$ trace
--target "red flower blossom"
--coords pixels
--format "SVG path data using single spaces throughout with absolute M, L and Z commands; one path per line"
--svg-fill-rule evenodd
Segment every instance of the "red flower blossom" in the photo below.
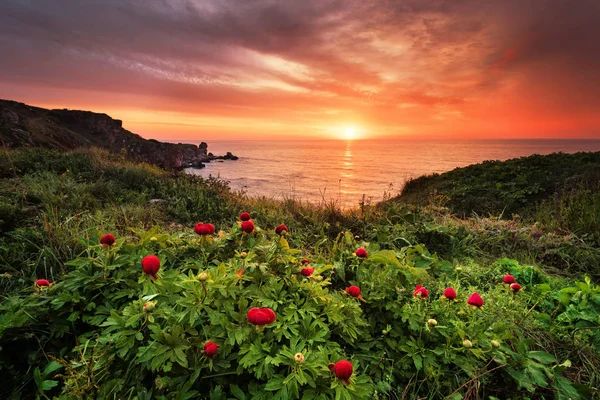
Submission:
M 345 291 L 353 297 L 359 297 L 361 292 L 360 288 L 356 286 L 349 286 Z
M 484 305 L 484 301 L 480 295 L 478 294 L 480 293 L 475 292 L 468 298 L 467 303 L 470 305 L 477 307 L 481 307 Z
M 419 297 L 423 299 L 429 298 L 428 297 L 428 295 L 429 293 L 427 289 L 421 285 L 417 285 L 414 292 L 414 297 Z
M 216 355 L 220 347 L 215 343 L 211 341 L 208 341 L 204 346 L 204 351 L 205 355 L 209 358 L 211 358 L 215 355 Z
M 48 280 L 44 279 L 40 279 L 35 282 L 36 286 L 41 287 L 48 287 L 50 286 L 50 282 Z
M 272 309 L 268 308 L 255 308 L 248 310 L 247 317 L 248 321 L 252 324 L 261 326 L 263 325 L 272 324 L 276 319 L 276 314 Z
M 314 272 L 315 268 L 313 267 L 306 267 L 301 269 L 301 274 L 306 277 L 311 276 Z
M 446 288 L 443 293 L 443 296 L 449 300 L 455 300 L 457 296 L 455 289 L 451 287 L 447 288 Z
M 288 232 L 288 229 L 286 225 L 285 224 L 281 224 L 275 228 L 275 233 L 281 235 L 284 231 L 287 232 Z
M 512 275 L 508 274 L 506 274 L 503 278 L 503 282 L 506 284 L 510 284 L 515 283 L 515 279 Z
M 247 212 L 242 212 L 240 215 L 240 220 L 245 221 L 249 221 L 251 217 L 249 213 Z
M 349 361 L 345 360 L 341 360 L 334 364 L 333 371 L 338 379 L 339 379 L 346 384 L 350 384 L 349 379 L 352 375 L 353 371 L 353 366 Z
M 249 221 L 244 221 L 241 226 L 242 230 L 245 232 L 249 234 L 253 232 L 255 228 L 253 222 L 248 220 Z
M 158 277 L 156 275 L 160 268 L 160 261 L 158 257 L 154 255 L 148 255 L 142 259 L 141 263 L 142 267 L 144 273 L 151 276 L 151 278 L 156 280 Z
M 114 235 L 109 233 L 102 236 L 100 240 L 100 244 L 103 246 L 110 246 L 115 243 L 115 239 Z
M 197 224 L 196 225 L 194 229 L 195 233 L 199 235 L 209 235 L 214 233 L 215 232 L 215 228 L 213 224 L 207 223 L 209 224 L 204 224 L 201 222 Z
M 309 264 L 310 262 L 310 260 L 305 258 L 303 260 L 302 258 L 301 264 L 304 265 Z
M 357 257 L 364 258 L 366 258 L 368 254 L 367 255 L 367 251 L 363 248 L 358 248 L 355 253 Z
M 521 287 L 521 285 L 517 283 L 513 283 L 510 285 L 510 289 L 514 291 L 515 292 L 516 292 L 520 291 Z

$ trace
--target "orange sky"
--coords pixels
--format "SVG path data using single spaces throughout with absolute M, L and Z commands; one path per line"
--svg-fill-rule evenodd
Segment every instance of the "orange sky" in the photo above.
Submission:
M 126 128 L 147 137 L 168 140 L 260 139 L 272 138 L 341 138 L 350 127 L 357 137 L 480 138 L 565 137 L 600 138 L 600 0 L 501 1 L 483 2 L 478 0 L 336 1 L 314 0 L 293 1 L 191 0 L 168 0 L 148 2 L 137 0 L 110 0 L 31 2 L 8 0 L 0 3 L 0 54 L 7 56 L 0 59 L 0 97 L 52 108 L 90 109 L 123 120 Z

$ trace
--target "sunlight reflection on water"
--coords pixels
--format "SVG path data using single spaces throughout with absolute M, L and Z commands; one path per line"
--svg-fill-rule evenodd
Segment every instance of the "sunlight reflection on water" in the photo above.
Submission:
M 346 207 L 357 205 L 363 194 L 375 201 L 381 200 L 385 192 L 392 191 L 392 195 L 398 194 L 407 179 L 427 174 L 438 173 L 486 160 L 501 160 L 534 154 L 548 154 L 554 152 L 600 151 L 600 140 L 456 140 L 430 141 L 426 140 L 398 141 L 217 141 L 209 142 L 209 151 L 215 154 L 225 154 L 228 150 L 241 158 L 237 161 L 214 162 L 199 170 L 190 169 L 186 172 L 207 176 L 216 176 L 229 181 L 232 189 L 242 189 L 250 195 L 259 195 L 279 199 L 291 197 L 314 202 L 333 200 Z

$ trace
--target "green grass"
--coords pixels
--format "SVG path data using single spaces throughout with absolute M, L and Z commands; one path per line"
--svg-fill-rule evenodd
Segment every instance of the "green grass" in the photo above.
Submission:
M 407 182 L 401 194 L 397 199 L 414 204 L 429 204 L 432 194 L 446 198 L 446 206 L 457 216 L 470 216 L 474 213 L 481 215 L 502 215 L 509 218 L 514 214 L 532 216 L 538 203 L 551 197 L 566 187 L 572 188 L 582 183 L 586 186 L 596 186 L 600 176 L 600 152 L 571 154 L 557 153 L 543 156 L 535 155 L 504 161 L 487 161 L 483 163 L 455 169 L 445 173 L 419 177 Z
M 168 284 L 161 289 L 165 308 L 179 314 L 180 284 L 188 270 L 205 269 L 212 274 L 227 272 L 215 280 L 227 286 L 242 262 L 241 251 L 255 252 L 257 270 L 270 270 L 272 279 L 253 274 L 252 288 L 233 288 L 221 297 L 213 297 L 229 310 L 228 295 L 270 300 L 264 278 L 272 285 L 287 285 L 281 294 L 290 300 L 306 287 L 297 285 L 295 266 L 302 257 L 311 258 L 329 283 L 314 285 L 311 290 L 334 290 L 324 294 L 337 308 L 345 305 L 335 293 L 350 282 L 359 282 L 370 296 L 359 314 L 355 309 L 350 319 L 361 326 L 359 345 L 339 336 L 340 321 L 327 323 L 322 329 L 332 333 L 328 340 L 335 358 L 343 351 L 356 355 L 363 386 L 386 396 L 423 396 L 434 399 L 457 391 L 467 396 L 479 391 L 505 398 L 523 398 L 531 387 L 536 391 L 532 398 L 552 398 L 562 380 L 556 376 L 550 388 L 535 379 L 535 373 L 554 374 L 526 355 L 541 350 L 558 360 L 551 371 L 563 371 L 558 364 L 570 359 L 573 366 L 564 370 L 564 378 L 586 385 L 594 394 L 600 385 L 597 371 L 600 366 L 598 318 L 600 263 L 597 171 L 589 166 L 597 162 L 598 154 L 536 156 L 502 163 L 487 163 L 409 184 L 402 199 L 414 198 L 416 204 L 393 200 L 343 211 L 334 203 L 312 204 L 291 200 L 277 201 L 267 198 L 250 198 L 230 190 L 224 182 L 166 171 L 146 164 L 133 163 L 98 149 L 64 152 L 36 149 L 2 151 L 0 157 L 0 343 L 3 349 L 0 366 L 8 380 L 0 395 L 28 398 L 43 386 L 42 379 L 53 380 L 52 367 L 44 373 L 48 353 L 70 368 L 60 386 L 68 392 L 81 394 L 83 379 L 76 360 L 95 362 L 114 351 L 107 347 L 95 355 L 74 346 L 76 341 L 108 333 L 88 323 L 107 317 L 93 305 L 74 313 L 80 306 L 77 299 L 66 312 L 51 298 L 32 294 L 32 284 L 38 277 L 61 283 L 52 293 L 62 296 L 94 289 L 94 295 L 121 292 L 102 276 L 83 277 L 81 266 L 91 257 L 117 271 L 130 283 L 126 297 L 109 298 L 122 313 L 136 297 L 139 256 L 152 250 L 168 261 Z M 502 351 L 537 367 L 523 371 L 516 365 L 475 378 L 466 373 L 453 382 L 449 376 L 455 373 L 454 361 L 437 359 L 434 370 L 419 369 L 406 349 L 405 338 L 427 334 L 412 318 L 426 318 L 430 312 L 454 322 L 453 341 L 463 329 L 475 329 L 483 343 L 491 339 L 484 322 L 468 327 L 470 319 L 429 306 L 417 309 L 408 302 L 415 283 L 425 283 L 438 297 L 445 284 L 458 284 L 466 291 L 480 290 L 490 300 L 489 327 L 501 317 L 518 327 L 516 331 L 504 327 L 510 346 Z M 497 280 L 505 273 L 512 273 L 527 287 L 520 302 L 509 302 Z M 468 203 L 474 205 L 494 197 L 493 210 L 517 210 L 523 217 L 502 218 L 481 212 L 463 219 Z M 250 211 L 262 230 L 248 243 L 235 223 L 240 211 Z M 118 251 L 127 266 L 98 248 L 99 234 L 112 232 L 121 240 Z M 198 221 L 214 223 L 220 235 L 212 241 L 198 243 L 191 232 Z M 372 270 L 362 273 L 351 253 L 359 245 L 369 249 Z M 136 385 L 138 390 L 152 386 L 142 364 L 136 364 L 135 379 L 122 383 Z M 181 386 L 181 369 L 172 374 L 153 376 L 172 389 Z M 388 325 L 393 325 L 398 346 L 391 350 L 379 333 Z M 283 222 L 291 229 L 285 246 L 273 235 L 272 229 Z M 239 383 L 245 392 L 255 385 L 249 373 L 258 373 L 249 366 Z M 229 394 L 231 381 L 221 378 L 204 388 L 206 394 L 220 385 Z M 369 358 L 372 346 L 389 354 L 378 362 Z M 489 187 L 491 180 L 501 177 L 505 183 L 516 178 L 514 185 Z M 481 359 L 466 357 L 475 369 L 487 368 Z M 522 191 L 536 182 L 545 190 L 528 194 Z M 444 348 L 442 336 L 430 342 L 430 346 Z M 293 345 L 271 337 L 273 347 Z M 133 361 L 125 357 L 116 364 L 123 368 Z M 232 373 L 225 366 L 209 374 Z M 411 268 L 426 268 L 425 276 L 414 272 Z M 437 373 L 435 380 L 423 381 L 425 375 Z M 561 168 L 565 170 L 559 177 L 548 177 Z M 516 388 L 519 378 L 529 386 Z M 105 379 L 111 370 L 99 368 Z M 315 382 L 321 382 L 320 373 L 314 372 Z M 392 271 L 401 274 L 389 282 Z M 163 328 L 178 325 L 172 319 Z M 319 359 L 314 368 L 321 368 L 324 361 Z M 439 191 L 432 198 L 429 187 Z M 417 200 L 419 191 L 427 200 Z M 472 172 L 467 188 L 466 175 Z

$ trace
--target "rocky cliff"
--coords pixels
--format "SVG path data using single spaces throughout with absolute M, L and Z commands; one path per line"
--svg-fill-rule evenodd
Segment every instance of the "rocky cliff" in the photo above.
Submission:
M 207 154 L 207 144 L 203 142 L 198 146 L 190 144 L 174 144 L 145 139 L 123 128 L 122 121 L 113 119 L 107 115 L 86 111 L 64 110 L 49 110 L 7 100 L 0 100 L 0 138 L 6 147 L 31 147 L 35 146 L 66 150 L 82 147 L 96 146 L 106 148 L 115 153 L 125 153 L 129 158 L 154 164 L 167 168 L 178 169 L 192 165 L 202 166 L 201 162 L 212 159 Z

